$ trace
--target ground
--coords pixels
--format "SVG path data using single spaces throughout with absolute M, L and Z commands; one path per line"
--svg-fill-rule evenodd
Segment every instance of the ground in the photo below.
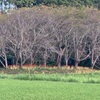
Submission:
M 24 81 L 19 80 L 5 79 L 0 79 L 1 83 L 0 81 L 0 100 L 100 100 L 100 84 L 77 83 L 61 82 L 42 81 L 28 81 L 22 80 Z
M 25 67 L 21 69 L 16 68 L 0 69 L 0 100 L 40 100 L 100 100 L 100 71 L 98 70 L 94 70 L 87 68 L 83 67 L 75 69 L 72 68 L 72 69 L 64 67 L 60 68 L 54 67 L 45 67 Z

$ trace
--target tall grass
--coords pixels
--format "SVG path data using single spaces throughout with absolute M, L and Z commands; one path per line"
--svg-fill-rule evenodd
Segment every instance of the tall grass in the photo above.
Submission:
M 51 81 L 55 81 L 68 82 L 73 82 L 88 83 L 98 83 L 99 85 L 100 81 L 100 73 L 95 73 L 81 74 L 32 74 L 29 73 L 25 74 L 18 74 L 14 75 L 0 74 L 0 79 L 5 79 L 10 78 L 11 79 L 26 80 L 31 80 L 29 81 L 36 80 Z

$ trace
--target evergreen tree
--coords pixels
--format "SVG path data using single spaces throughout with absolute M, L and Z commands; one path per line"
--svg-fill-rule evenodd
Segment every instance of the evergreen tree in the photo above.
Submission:
M 57 6 L 61 5 L 72 6 L 78 7 L 83 6 L 90 6 L 88 7 L 92 6 L 96 7 L 100 9 L 100 0 L 0 0 L 2 4 L 3 1 L 9 1 L 7 2 L 12 3 L 16 5 L 16 7 L 20 8 L 23 7 L 32 7 L 34 5 L 44 4 L 45 5 L 53 5 L 51 4 L 55 5 L 59 5 Z

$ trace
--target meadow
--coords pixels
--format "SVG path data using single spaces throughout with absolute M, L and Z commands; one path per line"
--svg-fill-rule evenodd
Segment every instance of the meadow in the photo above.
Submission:
M 48 6 L 42 5 L 36 6 L 31 8 L 24 4 L 26 6 L 19 6 L 22 7 L 26 7 L 16 10 L 11 11 L 7 12 L 10 14 L 4 14 L 4 11 L 0 16 L 0 100 L 58 100 L 100 100 L 100 60 L 99 62 L 100 54 L 100 32 L 97 30 L 100 30 L 100 12 L 98 9 L 90 7 L 79 7 L 75 7 L 73 4 L 68 7 L 62 6 L 54 6 L 56 5 Z M 60 2 L 62 0 L 55 0 Z M 89 66 L 87 67 L 80 67 L 82 66 Z M 53 2 L 54 0 L 48 0 Z M 37 1 L 41 1 L 41 0 L 34 0 Z M 74 0 L 67 0 L 72 1 Z M 18 1 L 24 1 L 20 0 Z M 27 1 L 29 0 L 24 0 Z M 42 0 L 43 1 L 47 0 Z
M 73 70 L 75 69 L 57 68 L 39 68 L 35 67 L 37 68 L 32 68 L 24 69 L 26 68 L 20 69 L 0 69 L 0 100 L 39 100 L 100 100 L 100 71 L 88 69 L 84 68 L 85 69 L 81 69 Z
M 14 68 L 10 69 L 12 68 L 4 69 L 0 69 L 0 79 L 13 79 L 22 80 L 26 80 L 35 81 L 33 80 L 42 81 L 54 81 L 69 82 L 87 83 L 98 83 L 99 85 L 100 81 L 100 71 L 98 70 L 91 69 L 87 68 L 84 67 L 75 69 L 73 67 L 72 69 L 64 67 L 60 68 L 54 67 L 55 68 L 51 67 L 23 67 L 22 69 Z
M 19 80 L 5 79 L 0 79 L 0 100 L 29 100 L 27 99 L 32 100 L 100 100 L 100 84 L 96 84 L 80 83 L 76 83 L 60 82 L 44 81 L 31 81 L 27 80 L 29 81 L 22 80 L 24 81 Z

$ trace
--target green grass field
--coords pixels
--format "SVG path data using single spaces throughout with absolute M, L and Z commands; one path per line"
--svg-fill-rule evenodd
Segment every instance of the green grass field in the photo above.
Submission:
M 59 82 L 57 81 L 62 82 L 70 82 L 85 83 L 93 83 L 100 84 L 100 73 L 96 72 L 97 73 L 92 73 L 78 74 L 75 73 L 71 74 L 73 73 L 67 74 L 61 74 L 57 73 L 53 74 L 32 74 L 28 73 L 24 74 L 0 74 L 0 79 L 9 79 L 24 80 L 28 80 L 32 81 L 36 80 L 41 81 L 55 81 Z
M 61 69 L 55 68 L 34 68 L 30 69 L 0 69 L 0 100 L 100 100 L 100 71 L 97 71 L 89 69 L 80 70 L 82 69 L 77 70 L 62 68 Z
M 76 83 L 60 82 L 43 81 L 32 81 L 26 80 L 28 81 L 22 80 L 6 79 L 0 79 L 0 100 L 100 100 L 100 84 L 83 83 Z

